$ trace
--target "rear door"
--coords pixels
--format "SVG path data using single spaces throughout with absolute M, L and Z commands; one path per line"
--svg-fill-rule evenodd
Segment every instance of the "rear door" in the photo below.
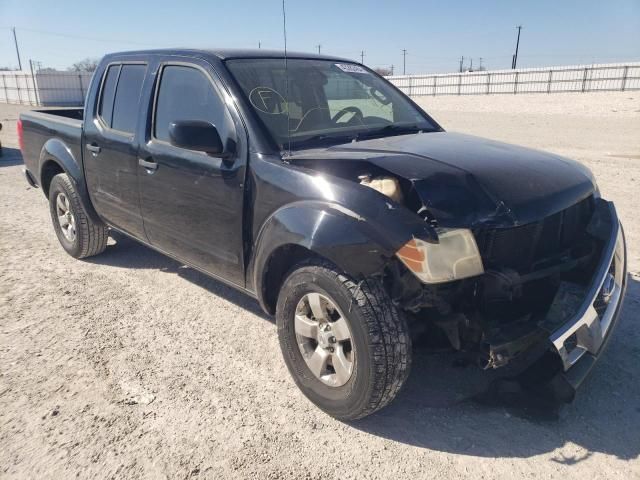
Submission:
M 173 60 L 162 62 L 158 67 L 153 95 L 154 101 L 148 116 L 147 139 L 140 147 L 139 156 L 140 160 L 139 173 L 141 206 L 146 233 L 151 244 L 181 260 L 237 285 L 244 286 L 243 240 L 243 188 L 247 153 L 246 133 L 235 111 L 226 106 L 231 101 L 210 65 L 198 59 L 189 59 L 185 62 Z M 233 157 L 223 159 L 171 145 L 168 131 L 170 123 L 183 120 L 202 120 L 210 122 L 217 127 L 223 144 L 232 147 L 236 152 Z
M 119 229 L 138 238 L 145 239 L 138 193 L 138 151 L 139 141 L 136 133 L 139 117 L 141 93 L 148 65 L 141 62 L 121 62 L 108 65 L 102 78 L 97 104 L 92 110 L 92 118 L 88 118 L 85 122 L 83 153 L 86 180 L 92 202 L 98 214 L 110 224 Z

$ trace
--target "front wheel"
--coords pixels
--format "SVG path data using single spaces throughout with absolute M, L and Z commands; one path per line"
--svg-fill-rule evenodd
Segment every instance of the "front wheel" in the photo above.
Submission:
M 411 345 L 406 321 L 393 304 L 379 281 L 371 279 L 357 283 L 327 262 L 320 261 L 300 265 L 287 277 L 280 291 L 276 311 L 276 318 L 280 343 L 285 362 L 297 385 L 312 402 L 332 416 L 341 420 L 353 420 L 367 416 L 384 407 L 394 399 L 408 376 L 411 360 Z

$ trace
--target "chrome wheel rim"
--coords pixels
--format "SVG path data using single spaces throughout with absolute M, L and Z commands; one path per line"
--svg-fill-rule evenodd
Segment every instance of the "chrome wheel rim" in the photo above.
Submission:
M 76 223 L 74 215 L 73 215 L 68 197 L 63 192 L 57 193 L 56 202 L 56 213 L 61 231 L 66 239 L 71 242 L 75 241 L 76 233 Z
M 355 349 L 348 321 L 333 301 L 328 296 L 313 292 L 303 296 L 296 307 L 294 328 L 298 345 L 303 358 L 309 369 L 318 380 L 331 387 L 338 387 L 347 383 L 353 372 L 355 356 Z

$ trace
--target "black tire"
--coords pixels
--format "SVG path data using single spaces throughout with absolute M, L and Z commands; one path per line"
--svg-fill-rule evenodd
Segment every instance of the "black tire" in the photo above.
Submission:
M 288 275 L 280 291 L 276 309 L 276 320 L 281 349 L 287 366 L 297 385 L 312 402 L 328 414 L 340 420 L 355 420 L 369 415 L 389 404 L 399 392 L 409 374 L 412 353 L 409 332 L 405 319 L 392 303 L 379 280 L 370 279 L 357 283 L 327 261 L 312 261 L 300 264 Z M 294 319 L 298 302 L 311 291 L 331 298 L 347 320 L 351 331 L 355 358 L 351 375 L 348 381 L 342 386 L 328 386 L 312 373 L 302 355 L 296 337 Z
M 100 254 L 106 249 L 108 237 L 108 227 L 103 224 L 98 224 L 92 221 L 87 214 L 74 184 L 67 174 L 58 174 L 51 181 L 49 193 L 50 212 L 55 232 L 61 245 L 68 254 L 78 259 Z M 68 200 L 69 208 L 75 220 L 75 236 L 71 239 L 67 238 L 63 232 L 56 205 L 60 194 Z

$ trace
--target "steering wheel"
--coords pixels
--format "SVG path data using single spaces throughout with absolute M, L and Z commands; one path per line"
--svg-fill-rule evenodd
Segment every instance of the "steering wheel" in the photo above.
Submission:
M 331 121 L 336 125 L 340 119 L 347 113 L 354 113 L 353 117 L 349 121 L 349 122 L 357 117 L 361 122 L 363 118 L 363 112 L 358 108 L 354 106 L 350 106 L 340 110 L 332 117 Z

